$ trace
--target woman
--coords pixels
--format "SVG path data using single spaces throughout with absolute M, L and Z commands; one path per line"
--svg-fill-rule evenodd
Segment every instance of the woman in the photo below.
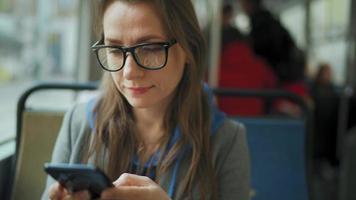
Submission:
M 169 199 L 248 199 L 249 185 L 249 160 L 244 130 L 242 126 L 227 119 L 210 105 L 202 86 L 204 50 L 204 44 L 192 4 L 189 0 L 172 1 L 162 0 L 108 0 L 101 0 L 99 4 L 98 27 L 101 38 L 93 47 L 99 61 L 105 72 L 102 84 L 102 93 L 99 98 L 84 105 L 77 105 L 65 117 L 54 151 L 52 163 L 87 163 L 101 167 L 114 182 L 115 187 L 105 190 L 101 195 L 101 199 L 140 199 L 144 200 Z M 50 199 L 89 199 L 88 193 L 83 191 L 70 194 L 66 189 L 49 179 L 47 185 L 48 191 L 44 193 L 43 199 L 47 198 L 47 193 Z

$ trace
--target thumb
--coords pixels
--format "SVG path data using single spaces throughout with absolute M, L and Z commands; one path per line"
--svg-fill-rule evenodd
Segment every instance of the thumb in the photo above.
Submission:
M 57 182 L 55 183 L 51 186 L 50 185 L 49 194 L 49 198 L 52 199 L 63 199 L 68 193 L 68 191 L 62 186 Z

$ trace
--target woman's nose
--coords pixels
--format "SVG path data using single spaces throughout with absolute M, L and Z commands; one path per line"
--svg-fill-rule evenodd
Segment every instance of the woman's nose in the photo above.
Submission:
M 139 66 L 138 65 L 135 60 L 133 55 L 130 53 L 129 53 L 126 58 L 126 60 L 125 64 L 123 68 L 123 75 L 125 78 L 130 80 L 131 79 L 142 78 L 144 74 L 144 69 Z

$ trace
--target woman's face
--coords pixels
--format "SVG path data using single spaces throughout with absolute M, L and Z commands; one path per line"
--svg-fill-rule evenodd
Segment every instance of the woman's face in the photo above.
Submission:
M 154 108 L 165 109 L 174 96 L 177 86 L 182 78 L 183 73 L 186 60 L 186 56 L 183 50 L 178 43 L 169 48 L 168 52 L 168 61 L 164 68 L 157 70 L 147 70 L 139 67 L 130 53 L 127 58 L 125 65 L 120 71 L 111 73 L 114 82 L 117 88 L 134 108 Z M 143 43 L 158 42 L 165 42 L 170 40 L 165 33 L 164 27 L 157 12 L 148 3 L 128 3 L 120 1 L 114 1 L 107 9 L 104 14 L 103 21 L 103 26 L 105 38 L 105 44 L 110 45 L 131 46 Z

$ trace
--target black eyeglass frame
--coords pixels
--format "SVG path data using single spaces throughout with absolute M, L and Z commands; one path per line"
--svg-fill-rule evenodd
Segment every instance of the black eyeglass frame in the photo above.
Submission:
M 103 45 L 103 38 L 95 43 L 94 44 L 91 48 L 93 50 L 100 65 L 104 70 L 111 72 L 116 72 L 121 70 L 125 65 L 128 55 L 128 51 L 132 55 L 137 65 L 142 68 L 148 70 L 157 70 L 161 69 L 166 66 L 168 59 L 168 49 L 172 46 L 177 43 L 177 39 L 172 39 L 166 42 L 162 42 L 144 43 L 128 47 L 121 46 L 117 45 Z M 163 64 L 154 68 L 150 68 L 143 65 L 139 62 L 137 56 L 135 52 L 136 48 L 144 46 L 148 46 L 149 45 L 161 45 L 164 47 L 165 53 L 165 60 Z M 111 48 L 118 49 L 122 51 L 124 56 L 122 66 L 117 69 L 109 69 L 104 66 L 103 65 L 100 60 L 98 51 L 103 48 Z

